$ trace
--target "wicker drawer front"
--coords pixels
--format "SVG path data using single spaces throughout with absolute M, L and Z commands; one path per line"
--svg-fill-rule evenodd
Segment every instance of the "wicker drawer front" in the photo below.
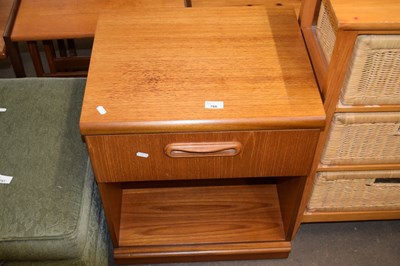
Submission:
M 400 210 L 400 171 L 350 171 L 346 172 L 319 172 L 316 177 L 312 194 L 308 206 L 308 211 L 353 211 L 376 210 Z
M 400 163 L 400 113 L 394 112 L 389 112 L 385 113 L 343 113 L 335 114 L 332 123 L 330 131 L 321 160 L 322 164 L 329 165 L 360 164 Z
M 90 154 L 95 171 L 97 182 L 113 182 L 132 181 L 219 178 L 254 177 L 277 176 L 302 176 L 307 175 L 310 168 L 319 134 L 319 130 L 285 130 L 278 131 L 193 133 L 117 135 L 91 136 L 86 137 Z
M 357 38 L 344 82 L 340 102 L 345 105 L 371 105 L 400 104 L 400 35 L 359 35 Z M 332 55 L 336 40 L 337 26 L 335 15 L 328 1 L 322 0 L 316 27 L 316 36 L 327 61 L 329 64 Z
M 346 74 L 341 96 L 341 103 L 347 105 L 369 105 L 392 104 L 400 104 L 400 35 L 360 35 L 357 38 L 350 63 Z

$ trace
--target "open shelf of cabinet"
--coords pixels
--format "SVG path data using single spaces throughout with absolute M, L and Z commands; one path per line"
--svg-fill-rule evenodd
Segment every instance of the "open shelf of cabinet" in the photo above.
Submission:
M 298 198 L 302 195 L 297 191 L 305 181 L 305 177 L 269 177 L 267 178 L 254 178 L 194 180 L 139 182 L 119 184 L 99 183 L 100 189 L 104 192 L 106 187 L 117 186 L 120 193 L 106 194 L 111 198 L 104 198 L 106 209 L 110 203 L 115 210 L 113 217 L 107 217 L 115 227 L 117 245 L 114 249 L 114 255 L 117 263 L 145 263 L 158 262 L 176 257 L 180 261 L 192 261 L 217 260 L 235 257 L 239 259 L 254 258 L 286 258 L 291 250 L 290 238 L 294 225 L 293 221 L 297 214 Z M 110 200 L 113 196 L 116 201 Z
M 218 186 L 171 188 L 148 188 L 123 190 L 120 232 L 119 244 L 123 246 L 158 245 L 184 245 L 191 244 L 224 243 L 278 241 L 285 241 L 285 237 L 276 185 L 244 185 L 240 186 Z

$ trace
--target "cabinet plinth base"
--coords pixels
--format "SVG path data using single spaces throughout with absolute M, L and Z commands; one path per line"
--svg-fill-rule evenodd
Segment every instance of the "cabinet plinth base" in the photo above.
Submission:
M 114 256 L 116 264 L 132 264 L 155 263 L 182 262 L 226 260 L 270 259 L 287 258 L 291 249 L 290 241 L 283 241 L 281 242 L 264 242 L 246 243 L 224 244 L 185 245 L 171 246 L 136 247 L 123 247 L 114 249 Z

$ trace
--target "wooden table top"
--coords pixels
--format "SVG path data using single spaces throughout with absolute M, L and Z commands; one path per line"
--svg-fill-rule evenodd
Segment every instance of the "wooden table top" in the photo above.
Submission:
M 13 29 L 11 39 L 15 41 L 46 40 L 93 37 L 95 32 L 98 14 L 101 10 L 112 9 L 120 9 L 126 11 L 137 8 L 184 7 L 184 0 L 72 0 L 26 0 L 21 2 Z
M 82 134 L 115 134 L 149 132 L 170 132 L 307 128 L 323 128 L 325 115 L 313 73 L 293 9 L 254 7 L 232 7 L 228 8 L 206 8 L 147 10 L 132 12 L 106 12 L 99 17 L 86 87 L 80 125 Z M 205 108 L 207 101 L 223 102 L 223 108 Z M 106 114 L 99 114 L 98 106 L 104 107 Z
M 353 1 L 345 0 L 329 0 L 332 6 L 338 21 L 338 27 L 343 29 L 374 30 L 400 30 L 400 0 L 351 0 Z

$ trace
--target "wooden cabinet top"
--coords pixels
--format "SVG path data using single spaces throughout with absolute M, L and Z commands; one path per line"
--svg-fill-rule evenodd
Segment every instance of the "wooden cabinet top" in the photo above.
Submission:
M 345 0 L 328 0 L 330 3 L 335 13 L 338 23 L 338 27 L 343 29 L 364 30 L 400 30 L 400 0 L 351 0 L 353 1 Z
M 156 10 L 140 10 L 136 12 L 109 12 L 99 15 L 81 117 L 81 131 L 83 135 L 151 132 L 169 132 L 308 128 L 320 128 L 324 126 L 325 114 L 304 43 L 293 10 L 284 8 L 246 7 L 225 8 L 183 8 Z M 107 112 L 102 114 L 97 110 L 100 105 Z

